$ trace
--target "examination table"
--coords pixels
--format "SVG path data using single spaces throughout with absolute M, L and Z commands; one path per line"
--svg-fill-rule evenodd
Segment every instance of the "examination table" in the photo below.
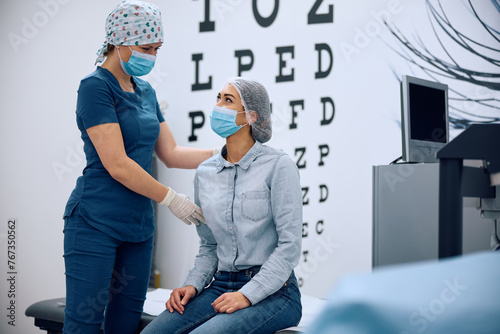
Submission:
M 34 325 L 50 334 L 57 334 L 62 333 L 64 318 L 65 298 L 56 298 L 35 303 L 28 307 L 25 313 L 27 317 L 34 317 Z M 144 311 L 140 321 L 139 332 L 161 312 L 165 309 L 165 302 L 170 295 L 171 290 L 165 289 L 157 289 L 148 292 L 144 307 Z M 325 304 L 325 300 L 320 299 L 305 295 L 302 296 L 303 314 L 301 321 L 297 327 L 287 328 L 276 333 L 280 334 L 303 333 L 314 317 L 318 314 Z
M 57 298 L 55 299 L 46 300 L 35 303 L 28 307 L 25 313 L 28 316 L 34 318 L 34 324 L 42 330 L 46 330 L 48 334 L 53 334 L 62 333 L 64 320 L 65 298 Z M 144 313 L 142 314 L 139 330 L 142 330 L 148 323 L 154 319 L 154 316 Z

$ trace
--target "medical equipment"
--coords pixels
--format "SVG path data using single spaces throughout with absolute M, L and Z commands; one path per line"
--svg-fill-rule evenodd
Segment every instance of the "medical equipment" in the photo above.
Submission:
M 462 205 L 463 197 L 480 197 L 479 209 L 483 218 L 500 219 L 500 198 L 499 194 L 500 186 L 493 184 L 491 176 L 500 172 L 500 156 L 497 151 L 500 144 L 500 124 L 473 124 L 465 130 L 437 153 L 437 157 L 440 161 L 439 182 L 439 257 L 443 258 L 462 254 L 462 234 L 463 216 Z M 463 159 L 483 160 L 482 168 L 463 167 Z

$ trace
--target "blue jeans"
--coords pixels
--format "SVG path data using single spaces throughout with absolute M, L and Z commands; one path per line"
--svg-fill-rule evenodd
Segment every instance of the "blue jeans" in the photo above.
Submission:
M 153 237 L 141 243 L 134 243 L 124 242 L 113 238 L 89 225 L 78 213 L 78 206 L 73 214 L 65 219 L 64 236 L 64 254 L 66 270 L 66 302 L 64 326 L 64 334 L 90 334 L 99 333 L 104 320 L 104 332 L 108 334 L 117 333 L 121 334 L 132 333 L 137 333 L 149 281 L 153 242 Z
M 281 289 L 258 303 L 230 314 L 224 313 L 216 313 L 211 304 L 215 299 L 227 292 L 233 292 L 238 290 L 249 281 L 258 271 L 258 266 L 253 268 L 234 273 L 228 272 L 217 272 L 210 286 L 188 302 L 182 315 L 175 311 L 171 314 L 167 309 L 162 313 L 143 330 L 140 334 L 159 334 L 190 333 L 194 334 L 249 333 L 256 333 L 260 334 L 273 333 L 281 329 L 297 325 L 301 319 L 302 311 L 300 293 L 296 279 L 293 273 Z

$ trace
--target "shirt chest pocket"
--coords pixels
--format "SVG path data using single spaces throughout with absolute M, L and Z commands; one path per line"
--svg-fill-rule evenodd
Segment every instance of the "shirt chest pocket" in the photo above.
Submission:
M 270 215 L 270 195 L 269 191 L 249 191 L 242 194 L 241 214 L 244 218 L 255 222 L 260 221 L 266 218 Z

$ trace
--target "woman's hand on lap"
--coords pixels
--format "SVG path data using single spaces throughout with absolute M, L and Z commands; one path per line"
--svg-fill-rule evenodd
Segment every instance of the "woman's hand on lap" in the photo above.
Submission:
M 183 315 L 184 307 L 192 297 L 196 296 L 197 291 L 194 286 L 188 285 L 181 288 L 174 289 L 171 294 L 170 297 L 166 303 L 166 308 L 173 314 L 174 310 Z
M 236 311 L 250 306 L 251 304 L 250 300 L 244 295 L 240 292 L 228 292 L 230 293 L 225 293 L 216 299 L 212 304 L 216 312 L 221 313 L 232 313 Z

